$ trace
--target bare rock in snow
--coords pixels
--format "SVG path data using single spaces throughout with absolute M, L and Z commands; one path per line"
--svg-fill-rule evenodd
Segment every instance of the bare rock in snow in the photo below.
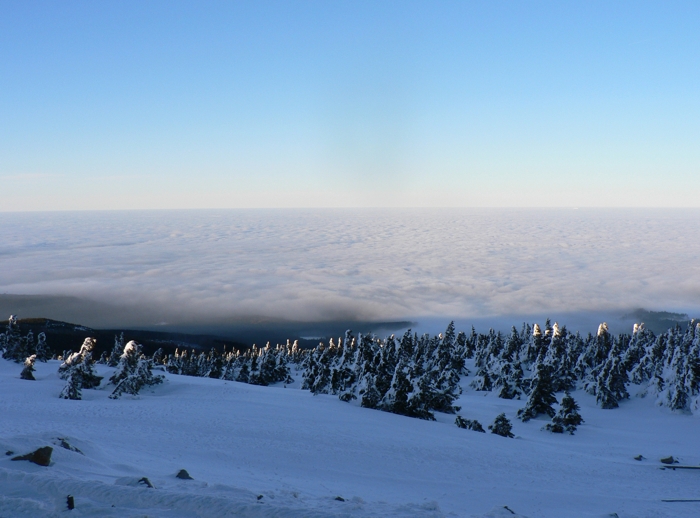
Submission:
M 25 455 L 18 456 L 11 459 L 13 461 L 27 460 L 41 466 L 49 466 L 51 459 L 53 448 L 49 446 L 45 446 Z
M 189 473 L 185 469 L 181 469 L 176 475 L 176 478 L 186 480 L 193 480 L 193 476 L 192 478 Z

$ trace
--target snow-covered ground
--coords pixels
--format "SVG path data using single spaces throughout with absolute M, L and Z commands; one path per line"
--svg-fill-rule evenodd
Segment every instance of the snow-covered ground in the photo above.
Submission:
M 540 430 L 545 420 L 519 421 L 514 416 L 524 401 L 510 401 L 466 388 L 460 401 L 463 417 L 479 420 L 485 427 L 502 411 L 514 422 L 515 440 L 461 429 L 454 425 L 454 416 L 437 414 L 437 423 L 361 408 L 332 396 L 314 396 L 293 386 L 262 387 L 227 381 L 166 374 L 167 381 L 134 397 L 108 400 L 110 389 L 84 390 L 81 402 L 57 398 L 64 382 L 57 377 L 58 361 L 37 364 L 36 381 L 19 380 L 20 365 L 0 359 L 0 517 L 75 516 L 464 516 L 495 517 L 519 515 L 533 517 L 661 517 L 700 516 L 700 502 L 666 502 L 662 500 L 700 498 L 700 471 L 660 469 L 659 459 L 672 454 L 684 465 L 700 465 L 700 419 L 655 406 L 653 400 L 633 397 L 615 410 L 597 409 L 594 398 L 582 392 L 574 393 L 585 421 L 574 436 L 552 434 Z M 28 462 L 12 462 L 6 451 L 24 454 L 46 444 L 54 447 L 51 467 L 41 467 Z M 195 480 L 179 480 L 174 475 L 184 467 Z M 67 512 L 65 504 L 68 493 L 75 497 L 76 509 Z M 79 453 L 60 447 L 60 437 L 79 449 Z M 137 483 L 145 476 L 157 487 L 152 490 Z M 103 376 L 112 369 L 97 366 Z

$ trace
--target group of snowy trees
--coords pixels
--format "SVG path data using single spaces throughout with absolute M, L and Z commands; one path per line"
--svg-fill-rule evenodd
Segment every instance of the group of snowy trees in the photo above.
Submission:
M 643 385 L 640 394 L 657 398 L 658 402 L 676 410 L 696 412 L 700 407 L 700 321 L 691 321 L 685 330 L 678 325 L 657 336 L 642 325 L 635 324 L 632 334 L 611 335 L 606 324 L 600 325 L 595 335 L 574 334 L 548 320 L 544 326 L 524 324 L 519 332 L 514 327 L 506 334 L 492 330 L 484 334 L 456 332 L 453 323 L 439 336 L 422 335 L 406 332 L 401 338 L 347 333 L 343 337 L 309 350 L 301 349 L 297 343 L 236 351 L 189 352 L 182 350 L 166 356 L 161 349 L 148 359 L 134 341 L 125 344 L 123 335 L 116 337 L 112 353 L 104 353 L 98 361 L 117 368 L 110 381 L 115 387 L 112 398 L 127 393 L 137 394 L 141 387 L 159 383 L 163 377 L 153 375 L 151 370 L 155 364 L 171 373 L 222 379 L 260 385 L 293 383 L 292 368 L 301 374 L 301 387 L 315 394 L 334 394 L 344 401 L 357 400 L 361 406 L 424 419 L 434 419 L 434 412 L 455 413 L 460 409 L 454 404 L 461 392 L 460 378 L 470 374 L 466 366 L 473 363 L 475 371 L 470 387 L 474 390 L 495 392 L 500 398 L 526 400 L 518 415 L 524 422 L 543 414 L 553 419 L 545 428 L 558 433 L 573 432 L 582 421 L 570 392 L 581 388 L 594 395 L 601 408 L 615 408 L 629 396 L 628 385 Z M 4 333 L 0 334 L 0 348 L 5 358 L 25 363 L 22 378 L 32 379 L 35 359 L 46 360 L 50 355 L 43 332 L 35 341 L 32 331 L 22 338 L 15 318 L 11 317 Z M 79 398 L 81 389 L 97 387 L 101 380 L 95 375 L 92 354 L 94 340 L 86 339 L 80 351 L 64 353 L 59 375 L 68 382 L 61 397 Z M 469 428 L 476 425 L 460 416 L 457 425 Z
M 171 373 L 193 376 L 216 378 L 265 386 L 275 383 L 282 382 L 288 384 L 293 382 L 289 366 L 290 363 L 299 363 L 303 354 L 296 341 L 291 345 L 288 340 L 287 345 L 278 345 L 273 348 L 269 343 L 263 348 L 254 347 L 243 352 L 235 350 L 221 353 L 212 348 L 208 353 L 202 352 L 198 354 L 193 350 L 189 355 L 186 350 L 181 351 L 177 350 L 165 359 L 161 351 L 154 355 L 155 361 L 165 364 L 167 371 Z
M 153 360 L 141 354 L 141 346 L 133 341 L 131 341 L 124 346 L 121 354 L 116 362 L 114 374 L 110 377 L 109 382 L 116 386 L 109 398 L 116 399 L 125 393 L 136 395 L 145 386 L 153 385 L 163 382 L 163 376 L 152 374 Z M 92 353 L 95 343 L 94 338 L 86 338 L 79 351 L 75 353 L 64 354 L 64 360 L 58 370 L 59 377 L 67 381 L 61 393 L 60 398 L 78 400 L 82 399 L 82 389 L 98 388 L 103 377 L 98 376 L 95 369 L 95 363 L 92 358 Z
M 453 413 L 460 409 L 453 404 L 461 392 L 459 383 L 461 375 L 468 374 L 464 364 L 467 357 L 467 338 L 462 332 L 457 336 L 452 322 L 444 334 L 438 336 L 418 335 L 407 332 L 398 340 L 393 335 L 382 341 L 371 335 L 360 335 L 356 338 L 348 331 L 343 339 L 330 340 L 328 346 L 321 345 L 310 352 L 304 359 L 303 387 L 315 394 L 336 394 L 343 402 L 358 399 L 362 406 L 425 419 L 434 419 L 434 411 Z
M 691 411 L 698 410 L 700 390 L 700 323 L 692 320 L 685 330 L 678 325 L 657 336 L 642 325 L 635 324 L 632 335 L 621 334 L 613 337 L 606 324 L 601 324 L 595 336 L 568 333 L 565 327 L 551 326 L 548 321 L 543 331 L 536 323 L 532 328 L 525 324 L 519 334 L 514 327 L 507 336 L 492 331 L 487 335 L 479 335 L 474 346 L 474 354 L 477 376 L 471 385 L 477 390 L 496 390 L 500 397 L 510 399 L 528 396 L 528 402 L 519 416 L 525 420 L 541 414 L 555 415 L 552 404 L 556 402 L 555 393 L 568 391 L 579 387 L 594 395 L 601 408 L 616 408 L 621 401 L 629 397 L 627 389 L 629 383 L 646 385 L 644 393 L 658 397 L 659 402 L 673 409 Z
M 8 318 L 8 323 L 4 332 L 0 334 L 0 350 L 3 358 L 19 363 L 24 362 L 33 355 L 35 360 L 46 361 L 51 358 L 51 354 L 46 342 L 46 335 L 42 332 L 35 338 L 32 329 L 25 336 L 21 336 L 19 327 L 16 316 L 12 315 Z

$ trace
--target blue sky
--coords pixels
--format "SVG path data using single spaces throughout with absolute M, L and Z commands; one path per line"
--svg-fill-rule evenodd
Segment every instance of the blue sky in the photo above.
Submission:
M 700 2 L 54 2 L 0 2 L 0 177 L 4 190 L 0 210 L 159 208 L 383 206 L 612 206 L 700 207 L 696 186 L 700 170 Z

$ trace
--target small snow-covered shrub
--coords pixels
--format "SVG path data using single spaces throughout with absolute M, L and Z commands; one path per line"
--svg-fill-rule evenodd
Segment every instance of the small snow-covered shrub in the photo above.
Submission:
M 503 412 L 496 417 L 493 424 L 488 427 L 491 433 L 505 437 L 512 438 L 515 436 L 512 432 L 512 425 Z
M 466 419 L 461 416 L 457 416 L 455 420 L 455 424 L 460 428 L 467 429 L 478 432 L 485 433 L 485 431 L 483 427 L 479 421 Z
M 580 408 L 573 398 L 567 393 L 562 400 L 561 406 L 556 415 L 552 418 L 552 422 L 546 425 L 544 429 L 552 432 L 553 433 L 564 433 L 565 430 L 571 435 L 573 435 L 578 426 L 584 421 L 579 413 Z

